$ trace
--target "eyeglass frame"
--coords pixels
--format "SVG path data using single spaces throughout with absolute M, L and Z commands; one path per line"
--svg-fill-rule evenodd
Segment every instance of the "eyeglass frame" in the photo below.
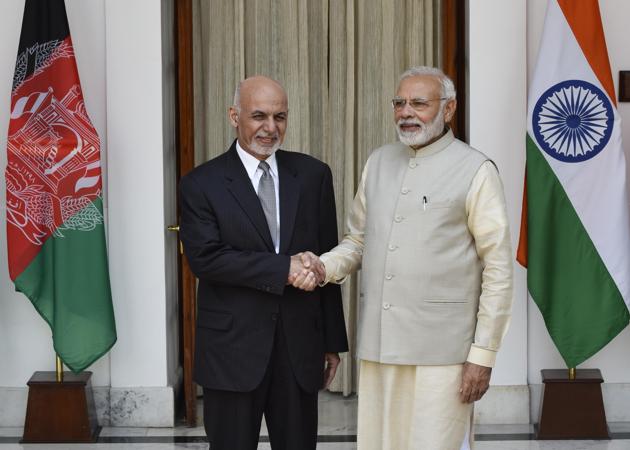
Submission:
M 408 100 L 400 97 L 396 97 L 391 100 L 392 107 L 394 111 L 402 111 L 407 104 L 416 111 L 421 111 L 425 110 L 429 106 L 427 102 L 436 101 L 441 101 L 448 100 L 448 97 L 444 97 L 429 99 L 425 99 L 421 97 L 416 98 L 412 98 Z M 422 103 L 419 107 L 414 107 L 411 103 L 415 101 L 418 101 Z M 398 108 L 394 102 L 399 100 L 404 102 Z

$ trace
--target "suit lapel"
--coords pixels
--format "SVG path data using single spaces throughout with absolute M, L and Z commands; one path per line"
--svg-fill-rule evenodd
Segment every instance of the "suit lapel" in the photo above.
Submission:
M 253 187 L 250 179 L 237 153 L 234 141 L 228 152 L 225 174 L 227 188 L 248 217 L 269 250 L 275 252 L 267 222 L 258 197 Z
M 291 242 L 300 195 L 300 186 L 295 168 L 291 166 L 288 160 L 286 152 L 280 150 L 276 152 L 276 157 L 278 166 L 280 190 L 279 194 L 280 202 L 280 254 L 286 254 Z

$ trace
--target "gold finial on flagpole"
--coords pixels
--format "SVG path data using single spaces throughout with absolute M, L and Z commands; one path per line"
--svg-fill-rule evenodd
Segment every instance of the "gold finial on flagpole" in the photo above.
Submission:
M 569 371 L 569 380 L 575 380 L 576 378 L 576 368 L 574 367 L 572 367 L 568 369 Z
M 63 382 L 63 364 L 61 359 L 58 354 L 57 356 L 56 354 L 56 381 L 59 382 Z

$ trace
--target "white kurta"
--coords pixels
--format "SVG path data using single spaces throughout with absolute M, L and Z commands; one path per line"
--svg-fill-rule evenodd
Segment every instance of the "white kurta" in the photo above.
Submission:
M 481 275 L 481 288 L 474 332 L 474 339 L 465 359 L 469 362 L 488 367 L 494 366 L 497 353 L 510 321 L 511 316 L 513 259 L 506 206 L 502 183 L 496 168 L 490 160 L 481 165 L 471 181 L 465 200 L 465 210 L 462 215 L 470 234 L 474 240 L 475 249 L 483 268 Z M 366 195 L 366 182 L 370 171 L 378 169 L 370 167 L 370 159 L 364 169 L 357 192 L 347 218 L 346 231 L 343 239 L 338 246 L 320 257 L 326 268 L 326 282 L 342 283 L 349 275 L 369 263 L 362 260 L 366 245 L 367 211 L 370 200 Z M 417 151 L 417 155 L 427 151 L 433 152 L 450 145 L 455 140 L 451 131 L 431 145 Z M 394 328 L 369 330 L 370 334 L 388 333 L 394 334 L 400 331 Z M 401 349 L 416 345 L 412 342 L 397 342 Z M 406 262 L 412 269 L 416 263 L 413 258 Z M 362 359 L 391 363 L 394 362 L 367 358 L 361 355 Z M 422 258 L 422 250 L 418 250 L 417 258 Z M 459 280 L 453 279 L 452 283 L 457 284 Z M 408 361 L 401 364 L 413 364 Z
M 389 361 L 362 357 L 359 379 L 359 401 L 358 450 L 466 449 L 470 442 L 463 443 L 468 433 L 472 436 L 471 426 L 472 404 L 461 404 L 459 393 L 463 359 L 442 365 L 431 363 L 396 363 L 388 356 Z M 464 351 L 468 362 L 493 368 L 500 344 L 509 324 L 512 296 L 512 257 L 507 215 L 502 183 L 492 162 L 486 161 L 481 164 L 468 186 L 461 217 L 474 241 L 475 250 L 482 266 L 480 291 L 473 342 Z M 348 275 L 361 267 L 365 246 L 369 200 L 366 193 L 366 180 L 373 169 L 368 161 L 348 217 L 346 235 L 339 245 L 321 257 L 326 267 L 326 282 L 342 283 Z M 456 141 L 450 132 L 431 145 L 417 151 L 416 158 L 423 158 L 422 151 L 432 156 Z M 381 329 L 371 327 L 364 331 L 369 336 L 374 334 L 392 343 L 392 336 L 401 336 L 401 331 L 395 327 L 385 327 L 381 321 Z M 397 337 L 395 341 L 401 352 L 415 345 L 412 338 L 404 339 Z M 404 185 L 400 190 L 400 195 L 409 196 Z M 414 258 L 407 262 L 414 268 Z M 415 167 L 415 161 L 411 160 L 410 167 Z M 423 257 L 419 249 L 417 258 Z M 377 239 L 389 239 L 386 235 Z

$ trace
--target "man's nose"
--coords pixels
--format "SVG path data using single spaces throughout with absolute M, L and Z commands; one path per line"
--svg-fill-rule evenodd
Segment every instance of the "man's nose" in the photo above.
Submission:
M 404 118 L 408 118 L 416 116 L 415 115 L 415 110 L 411 107 L 409 102 L 406 102 L 402 109 L 399 113 L 400 117 Z
M 268 133 L 275 133 L 277 130 L 277 125 L 273 117 L 272 117 L 265 119 L 263 126 L 263 130 Z

